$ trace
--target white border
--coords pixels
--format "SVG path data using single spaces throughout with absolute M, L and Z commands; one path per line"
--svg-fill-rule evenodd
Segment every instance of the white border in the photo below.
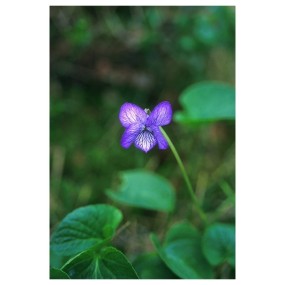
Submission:
M 31 283 L 42 284 L 61 281 L 48 280 L 48 249 L 49 235 L 48 231 L 49 213 L 49 43 L 49 5 L 100 5 L 99 1 L 40 1 L 10 1 L 1 5 L 0 27 L 1 31 L 1 51 L 0 55 L 1 81 L 0 91 L 1 99 L 0 111 L 1 133 L 1 208 L 1 284 Z M 284 283 L 284 210 L 284 135 L 284 50 L 284 17 L 281 5 L 282 1 L 254 1 L 236 0 L 214 1 L 175 1 L 175 5 L 225 5 L 236 6 L 237 16 L 237 197 L 237 279 L 221 281 L 227 283 L 254 284 L 262 282 L 277 284 Z M 104 1 L 103 5 L 141 5 L 130 1 Z M 177 282 L 186 282 L 206 284 L 222 280 L 178 280 Z M 144 1 L 142 5 L 154 5 L 153 1 Z M 158 282 L 157 280 L 141 280 L 137 282 Z M 115 280 L 123 284 L 135 281 Z M 174 282 L 163 279 L 163 283 Z M 160 5 L 172 5 L 164 2 Z M 83 282 L 95 282 L 93 279 Z M 111 281 L 97 281 L 106 283 Z

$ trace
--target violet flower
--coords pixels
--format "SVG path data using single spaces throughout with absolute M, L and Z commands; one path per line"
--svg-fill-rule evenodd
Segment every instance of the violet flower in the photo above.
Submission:
M 145 152 L 147 152 L 153 148 L 157 143 L 160 150 L 161 149 L 168 149 L 168 144 L 166 140 L 160 130 L 158 126 L 163 126 L 169 124 L 172 118 L 172 110 L 171 105 L 168 101 L 163 101 L 156 106 L 151 113 L 148 109 L 144 110 L 138 106 L 134 104 L 130 103 L 124 103 L 121 107 L 119 117 L 122 126 L 126 128 L 121 139 L 121 144 L 123 148 L 128 148 L 134 143 L 135 146 Z

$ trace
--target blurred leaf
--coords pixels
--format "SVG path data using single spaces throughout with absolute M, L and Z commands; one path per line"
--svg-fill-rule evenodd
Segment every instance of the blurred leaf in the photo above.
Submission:
M 122 180 L 123 181 L 119 190 L 120 191 L 106 191 L 106 193 L 112 200 L 132 206 L 146 209 L 169 212 L 174 209 L 175 199 L 174 190 L 171 184 L 167 180 L 160 176 L 151 172 L 139 170 L 132 170 L 130 171 L 126 171 L 121 174 Z
M 92 205 L 76 209 L 65 217 L 56 229 L 51 238 L 51 250 L 63 255 L 71 255 L 76 254 L 93 246 L 99 243 L 103 243 L 112 238 L 118 225 L 122 219 L 122 213 L 117 209 L 109 205 L 99 204 L 101 205 Z
M 73 25 L 71 30 L 67 33 L 67 36 L 71 43 L 78 46 L 86 46 L 90 44 L 92 40 L 92 33 L 90 27 L 90 22 L 86 17 L 84 18 L 78 18 L 74 25 Z
M 62 268 L 72 279 L 137 279 L 138 277 L 134 269 L 127 259 L 125 255 L 116 249 L 112 247 L 106 247 L 99 251 L 92 249 L 82 252 L 67 262 Z
M 164 14 L 163 14 L 159 8 L 156 8 L 152 9 L 145 9 L 144 12 L 147 19 L 149 23 L 153 29 L 157 29 L 161 24 L 163 21 Z
M 70 279 L 69 277 L 66 273 L 59 269 L 54 268 L 50 268 L 50 279 Z
M 182 49 L 186 51 L 191 51 L 193 50 L 195 46 L 195 42 L 194 39 L 188 36 L 184 36 L 180 38 L 179 43 Z
M 213 18 L 206 14 L 207 15 L 201 15 L 195 19 L 194 32 L 195 35 L 198 41 L 203 43 L 207 45 L 212 45 L 216 43 L 219 38 L 220 30 Z
M 207 228 L 203 237 L 202 241 L 202 245 L 203 251 L 208 261 L 215 266 L 227 262 L 233 266 L 235 265 L 235 226 L 227 224 L 213 224 Z
M 188 279 L 198 279 L 202 278 L 205 279 L 213 277 L 213 273 L 211 268 L 206 259 L 204 258 L 201 247 L 201 238 L 199 232 L 188 223 L 181 223 L 173 226 L 168 232 L 162 246 L 154 233 L 151 237 L 153 243 L 160 256 L 167 266 L 176 274 L 181 278 Z
M 155 253 L 147 253 L 139 256 L 134 260 L 133 265 L 137 273 L 141 279 L 174 279 L 178 278 L 175 274 L 170 271 L 168 267 L 164 264 L 160 257 Z
M 176 112 L 174 117 L 175 121 L 184 124 L 193 123 L 210 122 L 220 120 L 235 120 L 235 92 L 234 88 L 229 85 L 223 83 L 213 82 L 201 82 L 196 84 L 192 85 L 183 91 L 179 98 L 180 102 L 184 109 L 182 112 Z

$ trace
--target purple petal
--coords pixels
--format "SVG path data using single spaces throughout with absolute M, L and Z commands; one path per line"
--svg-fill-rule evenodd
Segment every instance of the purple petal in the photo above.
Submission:
M 163 101 L 156 106 L 150 114 L 147 121 L 147 125 L 149 126 L 153 125 L 158 126 L 162 126 L 166 125 L 170 123 L 172 118 L 172 109 L 171 104 L 167 101 Z
M 142 124 L 146 122 L 147 116 L 146 112 L 143 109 L 136 105 L 131 103 L 124 103 L 121 107 L 119 115 L 119 118 L 122 125 L 127 128 L 128 127 L 132 124 Z
M 121 139 L 121 146 L 125 148 L 129 148 L 135 140 L 136 138 L 141 132 L 143 128 L 143 125 L 139 124 L 133 124 L 129 126 L 124 132 Z
M 135 142 L 135 146 L 140 149 L 144 151 L 144 152 L 148 152 L 150 150 L 155 146 L 157 142 L 153 134 L 149 131 L 145 130 L 146 131 L 143 131 L 136 137 Z
M 156 139 L 158 144 L 159 149 L 167 149 L 168 147 L 168 143 L 163 135 L 160 130 L 159 127 L 155 126 L 151 126 L 153 127 L 151 128 Z

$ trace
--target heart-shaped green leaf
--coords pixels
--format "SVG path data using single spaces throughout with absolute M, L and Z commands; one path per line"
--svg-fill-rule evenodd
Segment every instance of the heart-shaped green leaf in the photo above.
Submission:
M 233 266 L 235 265 L 235 225 L 223 224 L 218 223 L 212 225 L 207 228 L 204 234 L 202 241 L 202 245 L 203 251 L 205 255 L 209 262 L 213 265 L 218 265 L 227 262 Z
M 122 219 L 122 213 L 114 207 L 109 205 L 100 204 L 98 205 L 92 205 L 76 209 L 65 217 L 58 226 L 51 238 L 51 250 L 61 255 L 71 256 L 89 248 L 97 244 L 103 243 L 111 239 L 113 236 L 117 227 Z
M 161 245 L 156 235 L 151 235 L 151 239 L 154 245 L 160 256 L 167 266 L 177 275 L 181 278 L 188 279 L 205 279 L 213 277 L 213 273 L 211 268 L 209 264 L 203 255 L 201 247 L 201 237 L 199 232 L 193 227 L 187 223 L 180 223 L 172 227 L 167 234 L 163 245 Z
M 112 247 L 106 247 L 100 250 L 94 249 L 90 249 L 79 254 L 67 262 L 61 269 L 68 274 L 71 279 L 139 279 L 134 269 L 123 253 L 116 249 Z
M 171 184 L 164 178 L 159 175 L 155 174 L 151 172 L 140 170 L 132 170 L 123 172 L 121 176 L 122 178 L 122 183 L 120 187 L 119 191 L 106 191 L 107 194 L 112 200 L 136 207 L 153 210 L 169 212 L 174 209 L 175 199 L 174 190 Z
M 175 121 L 184 124 L 198 123 L 207 122 L 211 122 L 219 120 L 235 120 L 235 89 L 231 86 L 223 83 L 217 82 L 201 82 L 196 84 L 192 85 L 184 90 L 181 95 L 179 99 L 181 104 L 183 108 L 183 112 L 176 112 L 174 116 Z
M 50 279 L 70 279 L 68 275 L 63 271 L 59 269 L 54 268 L 50 268 Z

